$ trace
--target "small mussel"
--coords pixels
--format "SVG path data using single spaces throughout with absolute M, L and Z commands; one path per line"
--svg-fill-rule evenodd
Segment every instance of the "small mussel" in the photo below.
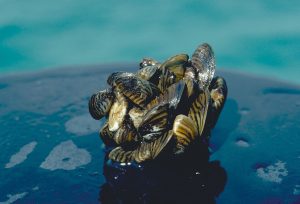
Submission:
M 167 159 L 181 158 L 187 154 L 191 155 L 194 149 L 208 147 L 210 131 L 215 125 L 226 100 L 227 94 L 227 88 L 225 80 L 220 77 L 214 77 L 215 67 L 215 60 L 212 48 L 206 43 L 197 47 L 191 58 L 186 54 L 179 54 L 171 57 L 161 64 L 152 58 L 144 58 L 140 64 L 140 68 L 136 73 L 124 72 L 117 72 L 113 73 L 108 77 L 107 82 L 110 88 L 106 90 L 98 92 L 91 97 L 89 104 L 89 109 L 93 118 L 99 119 L 105 116 L 109 117 L 100 132 L 100 136 L 104 143 L 110 150 L 107 158 L 117 162 L 131 162 L 142 163 L 148 161 L 154 161 L 158 157 Z
M 93 118 L 98 120 L 100 119 L 108 113 L 113 103 L 114 97 L 114 95 L 111 89 L 107 89 L 102 91 L 101 91 L 91 96 L 90 100 L 89 101 L 89 111 L 91 115 Z

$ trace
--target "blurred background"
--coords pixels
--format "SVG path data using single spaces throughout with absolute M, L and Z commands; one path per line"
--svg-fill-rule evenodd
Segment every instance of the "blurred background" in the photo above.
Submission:
M 37 70 L 65 66 L 126 62 L 137 62 L 143 57 L 148 56 L 162 60 L 178 53 L 187 53 L 191 55 L 199 43 L 208 42 L 214 48 L 218 69 L 228 69 L 246 72 L 274 78 L 299 84 L 300 68 L 299 56 L 300 52 L 300 11 L 300 1 L 294 0 L 284 1 L 280 0 L 224 1 L 211 0 L 206 2 L 194 0 L 183 1 L 161 0 L 144 1 L 134 0 L 130 1 L 70 0 L 54 0 L 50 1 L 30 0 L 23 1 L 17 0 L 0 0 L 0 74 Z

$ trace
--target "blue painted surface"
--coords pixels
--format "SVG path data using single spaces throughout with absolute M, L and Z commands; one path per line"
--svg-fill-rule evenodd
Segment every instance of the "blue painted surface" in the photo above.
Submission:
M 12 198 L 19 198 L 14 202 L 21 203 L 98 203 L 99 187 L 105 183 L 102 170 L 104 153 L 102 143 L 98 136 L 98 132 L 104 121 L 95 121 L 89 116 L 87 104 L 89 98 L 93 93 L 106 87 L 105 80 L 112 70 L 133 70 L 136 65 L 121 66 L 117 65 L 112 67 L 100 66 L 53 70 L 22 75 L 0 77 L 0 139 L 0 202 L 12 203 Z M 266 203 L 300 203 L 300 154 L 299 149 L 300 139 L 299 130 L 300 116 L 300 102 L 299 86 L 294 86 L 280 82 L 223 71 L 216 74 L 226 78 L 229 91 L 228 99 L 220 118 L 213 132 L 210 146 L 212 151 L 211 160 L 219 160 L 222 167 L 226 170 L 228 177 L 225 189 L 217 199 L 217 203 Z M 88 152 L 92 160 L 86 164 L 74 161 L 77 166 L 70 170 L 61 167 L 54 170 L 43 168 L 41 165 L 56 147 L 65 141 L 72 141 L 77 148 Z M 9 167 L 10 161 L 26 145 L 34 141 L 37 143 L 35 147 L 21 163 Z M 65 153 L 59 152 L 55 161 L 69 164 L 72 158 L 59 157 Z

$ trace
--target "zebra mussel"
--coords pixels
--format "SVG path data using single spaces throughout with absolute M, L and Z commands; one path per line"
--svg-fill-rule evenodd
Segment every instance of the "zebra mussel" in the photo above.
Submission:
M 92 95 L 89 102 L 89 110 L 91 115 L 94 119 L 99 120 L 106 115 L 107 119 L 99 134 L 104 143 L 110 150 L 108 158 L 116 162 L 135 162 L 140 163 L 158 158 L 160 154 L 164 154 L 166 158 L 171 158 L 185 153 L 194 142 L 208 144 L 210 135 L 210 131 L 215 125 L 226 100 L 227 94 L 227 88 L 225 80 L 221 77 L 214 77 L 215 67 L 215 58 L 212 48 L 206 43 L 197 47 L 191 58 L 186 54 L 178 54 L 161 63 L 151 58 L 144 58 L 140 64 L 140 68 L 136 73 L 120 72 L 112 73 L 108 78 L 107 82 L 110 88 Z

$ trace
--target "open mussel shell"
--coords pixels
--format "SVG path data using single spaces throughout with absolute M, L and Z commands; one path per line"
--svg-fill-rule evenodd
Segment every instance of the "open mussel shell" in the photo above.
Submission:
M 198 131 L 195 123 L 192 119 L 187 116 L 183 115 L 177 115 L 174 121 L 173 125 L 173 129 L 172 129 L 177 141 L 177 147 L 180 152 L 183 152 L 186 147 L 192 142 L 193 142 L 198 135 Z
M 209 89 L 205 89 L 201 91 L 192 103 L 189 111 L 188 116 L 189 117 L 195 122 L 197 129 L 199 135 L 201 136 L 204 129 L 207 115 L 209 103 L 210 101 L 210 94 L 208 90 Z
M 209 44 L 205 43 L 201 45 L 197 47 L 197 48 L 192 56 L 191 62 L 193 67 L 196 69 L 197 75 L 197 79 L 201 87 L 208 87 L 214 75 L 215 69 L 215 60 L 214 53 L 212 49 Z
M 151 100 L 160 94 L 160 92 L 158 88 L 153 84 L 152 83 L 145 80 L 141 79 L 136 76 L 126 76 L 122 77 L 117 77 L 115 81 L 113 81 L 114 86 L 113 88 L 117 91 L 121 93 L 129 99 L 131 100 L 131 102 L 141 107 L 143 107 Z
M 209 108 L 210 112 L 210 126 L 212 129 L 215 125 L 225 103 L 227 96 L 227 91 L 228 93 L 227 86 L 225 80 L 221 77 L 214 77 L 211 83 L 209 88 L 210 92 L 211 100 L 211 107 Z
M 127 113 L 128 103 L 126 99 L 121 93 L 117 92 L 115 93 L 116 97 L 115 100 L 112 106 L 111 107 L 109 114 L 108 122 L 108 126 L 109 130 L 113 132 L 118 130 L 121 126 L 125 118 L 125 116 Z
M 89 111 L 91 115 L 93 118 L 98 120 L 100 119 L 108 113 L 112 105 L 114 99 L 114 95 L 111 89 L 108 89 L 104 90 L 92 95 L 89 101 Z

